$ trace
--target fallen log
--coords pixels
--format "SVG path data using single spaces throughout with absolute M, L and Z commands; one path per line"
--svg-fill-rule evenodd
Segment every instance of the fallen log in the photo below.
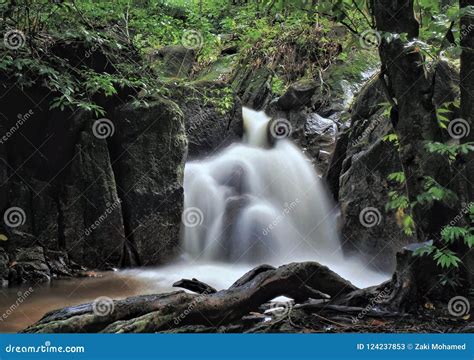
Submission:
M 140 332 L 167 332 L 184 327 L 200 325 L 214 329 L 241 321 L 242 317 L 258 309 L 261 305 L 279 296 L 285 296 L 301 302 L 311 299 L 331 298 L 336 299 L 357 290 L 355 286 L 326 267 L 315 262 L 291 263 L 275 269 L 269 266 L 259 267 L 244 275 L 228 289 L 209 294 L 193 294 L 180 291 L 167 294 L 142 296 L 113 301 L 112 311 L 98 314 L 92 303 L 51 312 L 38 322 L 22 332 L 29 333 L 95 332 L 117 333 Z

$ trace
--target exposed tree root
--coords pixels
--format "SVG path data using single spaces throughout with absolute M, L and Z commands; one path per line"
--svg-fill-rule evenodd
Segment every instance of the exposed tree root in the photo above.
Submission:
M 172 287 L 178 287 L 189 290 L 196 293 L 201 294 L 210 294 L 215 293 L 218 291 L 216 289 L 211 286 L 200 281 L 194 278 L 190 280 L 188 279 L 183 279 L 174 283 Z
M 255 268 L 238 280 L 228 289 L 213 293 L 193 294 L 181 291 L 160 295 L 139 296 L 113 302 L 113 311 L 96 314 L 92 303 L 63 309 L 46 314 L 44 318 L 24 331 L 29 333 L 92 332 L 122 333 L 127 332 L 179 332 L 179 328 L 190 326 L 197 326 L 201 329 L 214 329 L 240 321 L 243 316 L 258 310 L 261 305 L 279 296 L 286 296 L 300 303 L 310 299 L 336 299 L 357 290 L 355 286 L 326 267 L 314 262 L 294 263 L 276 268 L 266 265 Z M 191 287 L 201 292 L 206 286 L 199 282 L 192 281 Z M 187 287 L 190 283 L 182 280 L 179 284 Z

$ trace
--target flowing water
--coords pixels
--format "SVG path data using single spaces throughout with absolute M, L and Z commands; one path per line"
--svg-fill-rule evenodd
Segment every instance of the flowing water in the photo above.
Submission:
M 296 146 L 286 139 L 279 139 L 274 146 L 270 146 L 268 139 L 269 117 L 245 108 L 243 112 L 245 135 L 244 143 L 232 145 L 216 156 L 209 159 L 188 163 L 185 170 L 185 206 L 183 226 L 185 252 L 194 259 L 208 261 L 221 261 L 231 263 L 281 263 L 293 260 L 335 258 L 342 256 L 336 231 L 335 206 L 331 204 L 324 188 L 311 163 Z
M 387 279 L 387 275 L 374 272 L 356 259 L 344 259 L 336 227 L 336 206 L 330 201 L 323 184 L 311 163 L 290 140 L 282 138 L 271 145 L 269 139 L 272 133 L 277 139 L 284 132 L 289 130 L 289 123 L 271 123 L 265 114 L 243 109 L 245 136 L 242 143 L 234 144 L 213 157 L 188 163 L 185 169 L 185 209 L 183 214 L 182 237 L 184 251 L 180 259 L 173 264 L 158 268 L 136 269 L 98 274 L 99 277 L 55 281 L 49 285 L 35 287 L 32 292 L 25 288 L 11 288 L 1 290 L 0 304 L 0 332 L 17 331 L 40 319 L 47 311 L 91 301 L 100 296 L 107 296 L 116 299 L 134 295 L 158 293 L 172 290 L 171 283 L 184 278 L 197 278 L 219 289 L 225 288 L 254 266 L 263 263 L 278 265 L 294 261 L 314 260 L 326 265 L 359 287 L 377 284 Z
M 264 262 L 275 266 L 295 261 L 317 261 L 327 266 L 360 287 L 377 284 L 387 279 L 387 275 L 375 272 L 355 258 L 347 259 L 343 255 L 336 225 L 337 206 L 331 202 L 323 183 L 310 161 L 286 136 L 292 128 L 287 121 L 272 121 L 263 113 L 243 108 L 243 114 L 245 135 L 242 143 L 233 144 L 214 157 L 188 163 L 185 170 L 185 206 L 182 229 L 184 250 L 183 260 L 188 264 L 216 266 L 217 274 L 230 267 L 251 268 Z M 216 275 L 209 281 L 216 281 Z M 270 138 L 277 139 L 271 144 Z

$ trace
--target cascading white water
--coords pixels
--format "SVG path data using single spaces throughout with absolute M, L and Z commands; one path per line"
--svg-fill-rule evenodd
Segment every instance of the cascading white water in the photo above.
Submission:
M 184 251 L 182 259 L 172 264 L 155 269 L 138 269 L 122 271 L 121 275 L 147 285 L 152 293 L 158 285 L 168 292 L 171 284 L 180 279 L 194 277 L 219 289 L 226 288 L 257 264 L 269 263 L 275 266 L 294 261 L 314 260 L 323 264 L 360 287 L 378 284 L 388 279 L 388 274 L 381 274 L 371 270 L 355 258 L 348 259 L 343 257 L 336 229 L 334 209 L 310 161 L 287 139 L 278 139 L 273 147 L 268 144 L 268 128 L 273 129 L 273 136 L 280 137 L 279 127 L 269 126 L 269 119 L 264 113 L 243 109 L 245 135 L 242 143 L 232 145 L 211 158 L 187 163 L 185 170 L 185 209 L 182 216 L 183 224 L 182 232 Z M 283 122 L 283 132 L 287 130 Z
M 289 139 L 280 139 L 271 147 L 268 142 L 269 118 L 263 113 L 244 108 L 243 112 L 245 136 L 243 143 L 231 145 L 216 156 L 204 160 L 191 162 L 186 165 L 184 185 L 185 193 L 185 210 L 183 216 L 183 239 L 185 252 L 194 260 L 217 261 L 236 263 L 257 263 L 268 262 L 276 265 L 297 260 L 311 260 L 336 262 L 342 259 L 336 228 L 334 209 L 311 163 Z

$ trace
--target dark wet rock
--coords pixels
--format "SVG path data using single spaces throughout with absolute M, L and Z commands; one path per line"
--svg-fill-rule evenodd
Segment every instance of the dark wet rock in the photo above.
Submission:
M 80 132 L 72 165 L 72 172 L 76 174 L 81 173 L 80 177 L 73 179 L 73 185 L 67 188 L 62 199 L 62 211 L 65 230 L 64 237 L 64 247 L 74 261 L 91 268 L 106 268 L 111 265 L 116 266 L 120 265 L 123 250 L 125 243 L 125 236 L 121 204 L 118 197 L 118 193 L 106 140 L 96 138 L 91 131 Z
M 55 251 L 47 250 L 45 253 L 45 258 L 51 273 L 53 277 L 69 277 L 73 276 L 74 272 L 74 267 L 70 262 L 68 254 L 64 251 Z
M 188 159 L 200 158 L 212 155 L 234 142 L 240 141 L 243 133 L 243 127 L 240 102 L 235 103 L 232 109 L 223 113 L 217 108 L 211 105 L 205 105 L 201 98 L 196 101 L 189 101 L 181 106 L 185 116 L 186 126 L 186 132 L 189 144 L 188 147 Z
M 385 210 L 389 192 L 397 189 L 397 185 L 388 181 L 388 176 L 392 173 L 402 171 L 397 145 L 383 138 L 394 131 L 390 119 L 384 115 L 382 105 L 386 100 L 382 84 L 377 75 L 361 89 L 352 106 L 351 127 L 340 136 L 327 173 L 327 178 L 335 199 L 339 200 L 343 225 L 342 230 L 344 249 L 347 253 L 355 253 L 376 268 L 385 271 L 393 271 L 395 264 L 395 254 L 408 244 L 416 241 L 415 237 L 407 235 L 402 231 L 401 220 L 404 214 Z M 458 86 L 454 68 L 441 62 L 433 65 L 430 75 L 436 74 L 434 80 L 434 101 L 440 104 L 454 100 Z M 368 212 L 376 215 L 375 222 L 365 226 L 359 217 Z
M 379 82 L 376 78 L 367 84 L 361 91 L 353 105 L 351 129 L 346 136 L 346 152 L 339 151 L 332 160 L 332 166 L 340 166 L 339 181 L 338 186 L 333 186 L 333 190 L 337 190 L 335 196 L 339 201 L 342 218 L 342 231 L 344 250 L 348 253 L 354 254 L 362 258 L 375 268 L 384 271 L 393 271 L 395 264 L 395 255 L 403 246 L 414 241 L 414 237 L 406 236 L 397 221 L 396 214 L 392 211 L 386 212 L 385 207 L 388 201 L 388 192 L 394 189 L 387 179 L 390 173 L 402 171 L 396 145 L 382 138 L 393 131 L 391 123 L 388 117 L 384 116 L 380 104 L 384 102 L 384 95 Z M 367 224 L 360 220 L 360 216 L 367 212 L 374 213 L 377 219 L 374 224 Z M 337 172 L 334 168 L 329 170 L 331 174 L 331 182 L 334 183 Z
M 153 256 L 152 251 L 164 256 L 177 243 L 181 210 L 183 161 L 186 154 L 186 143 L 182 115 L 176 105 L 157 100 L 148 108 L 132 109 L 127 95 L 137 94 L 129 88 L 117 90 L 118 94 L 105 100 L 99 96 L 96 100 L 106 111 L 105 117 L 113 124 L 115 136 L 100 139 L 93 131 L 96 118 L 91 112 L 53 109 L 46 105 L 56 96 L 39 84 L 21 89 L 14 84 L 2 83 L 2 96 L 0 100 L 1 137 L 16 125 L 20 117 L 25 119 L 19 128 L 0 143 L 0 210 L 4 213 L 8 208 L 19 207 L 25 215 L 19 226 L 9 226 L 2 221 L 0 231 L 9 239 L 2 244 L 11 261 L 16 258 L 16 250 L 40 246 L 48 253 L 46 264 L 52 268 L 49 274 L 37 261 L 27 261 L 12 268 L 12 280 L 16 282 L 33 281 L 50 276 L 66 276 L 73 273 L 69 268 L 85 266 L 96 269 L 104 269 L 137 264 L 140 260 L 140 251 L 148 261 L 158 261 L 159 256 Z M 105 71 L 111 74 L 115 71 L 100 49 L 90 49 L 85 44 L 75 43 L 58 43 L 52 48 L 52 52 L 74 64 L 83 59 L 85 65 L 100 73 Z M 137 240 L 138 248 L 133 247 L 132 240 Z M 115 139 L 118 135 L 121 143 L 118 147 Z
M 224 259 L 228 260 L 240 250 L 235 248 L 236 241 L 235 237 L 238 237 L 239 227 L 238 222 L 239 216 L 244 208 L 249 205 L 252 199 L 250 195 L 235 195 L 226 199 L 224 214 L 223 232 L 221 237 L 223 248 L 223 254 Z M 238 254 L 237 257 L 243 254 Z
M 127 104 L 116 109 L 114 119 L 117 131 L 112 139 L 112 161 L 119 194 L 124 210 L 124 222 L 129 246 L 133 249 L 132 253 L 139 264 L 146 265 L 157 264 L 170 256 L 178 244 L 183 200 L 183 189 L 182 185 L 187 144 L 183 114 L 173 101 L 156 98 L 146 106 L 138 106 Z
M 318 88 L 321 86 L 319 82 L 312 80 L 302 80 L 291 85 L 287 91 L 277 100 L 276 105 L 278 108 L 284 111 L 297 110 L 303 107 L 311 106 L 312 98 Z
M 287 111 L 279 110 L 273 101 L 265 112 L 274 119 L 282 119 L 290 124 L 291 132 L 290 137 L 314 163 L 316 168 L 320 173 L 324 173 L 328 166 L 330 157 L 334 151 L 337 136 L 339 132 L 339 126 L 337 122 L 332 119 L 322 117 L 308 108 L 304 108 L 300 110 L 293 110 Z
M 10 267 L 9 280 L 9 284 L 39 283 L 48 282 L 51 280 L 51 273 L 46 261 L 42 247 L 37 246 L 37 247 L 15 249 L 12 258 L 12 262 Z
M 334 120 L 321 117 L 321 116 L 316 113 L 308 114 L 304 128 L 305 140 L 306 140 L 303 145 L 310 156 L 318 160 L 319 169 L 323 172 L 326 170 L 330 158 L 334 151 L 336 143 L 336 138 L 338 134 L 338 125 Z
M 412 237 L 405 235 L 397 219 L 394 211 L 386 212 L 385 206 L 388 202 L 388 192 L 393 190 L 387 179 L 389 174 L 401 171 L 397 152 L 393 149 L 393 145 L 380 139 L 368 149 L 357 153 L 350 158 L 350 166 L 340 177 L 339 200 L 343 222 L 342 234 L 345 252 L 356 254 L 377 269 L 384 271 L 392 271 L 395 264 L 395 253 L 408 243 L 414 241 Z M 360 218 L 364 213 L 374 213 L 376 220 L 368 223 Z
M 262 68 L 254 70 L 249 66 L 241 65 L 235 72 L 232 82 L 232 86 L 239 97 L 243 106 L 245 106 L 255 110 L 262 110 L 269 104 L 272 99 L 272 93 L 270 84 L 271 76 L 272 76 L 270 70 Z
M 351 132 L 347 129 L 340 133 L 337 139 L 333 153 L 328 163 L 327 170 L 324 177 L 325 177 L 329 190 L 333 197 L 336 203 L 339 201 L 339 191 L 340 187 L 339 180 L 346 154 L 350 133 Z
M 9 269 L 9 256 L 7 252 L 6 252 L 4 248 L 0 247 L 0 281 L 2 286 L 7 284 L 8 283 Z

